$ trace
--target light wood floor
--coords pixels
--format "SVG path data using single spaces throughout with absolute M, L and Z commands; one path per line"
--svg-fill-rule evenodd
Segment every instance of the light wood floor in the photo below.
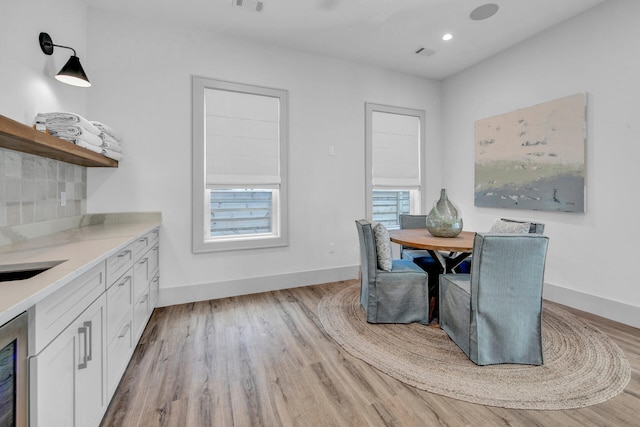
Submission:
M 317 317 L 317 304 L 328 290 L 342 287 L 355 282 L 341 282 L 156 309 L 103 420 L 102 426 L 479 426 L 640 426 L 640 330 L 571 309 L 609 335 L 624 351 L 632 365 L 632 379 L 623 393 L 602 404 L 576 410 L 554 411 L 511 410 L 472 404 L 418 390 L 380 372 L 344 351 L 326 335 Z

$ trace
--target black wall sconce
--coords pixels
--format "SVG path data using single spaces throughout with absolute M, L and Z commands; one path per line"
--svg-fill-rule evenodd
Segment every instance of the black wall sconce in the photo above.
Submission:
M 68 84 L 81 87 L 90 87 L 91 84 L 82 67 L 74 49 L 70 47 L 54 44 L 48 33 L 41 32 L 39 36 L 39 44 L 44 54 L 49 55 L 53 55 L 54 47 L 58 47 L 72 50 L 73 54 L 55 77 L 59 81 Z

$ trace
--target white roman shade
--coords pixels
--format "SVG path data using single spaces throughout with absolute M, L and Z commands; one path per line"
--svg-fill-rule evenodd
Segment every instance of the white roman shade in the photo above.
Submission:
M 279 98 L 254 94 L 207 88 L 205 94 L 206 127 L 205 131 L 206 143 L 205 157 L 206 167 L 206 186 L 215 185 L 259 185 L 278 185 L 281 181 L 280 171 Z
M 420 173 L 420 117 L 376 111 L 372 111 L 372 181 L 374 187 L 393 187 L 397 188 L 416 187 L 421 186 Z

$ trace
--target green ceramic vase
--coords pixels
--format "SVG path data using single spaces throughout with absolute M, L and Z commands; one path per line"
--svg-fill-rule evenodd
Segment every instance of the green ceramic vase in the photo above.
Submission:
M 428 230 L 433 236 L 450 238 L 459 235 L 463 227 L 463 220 L 459 215 L 457 210 L 449 200 L 446 193 L 446 189 L 441 189 L 440 199 L 436 201 L 426 220 L 426 226 Z

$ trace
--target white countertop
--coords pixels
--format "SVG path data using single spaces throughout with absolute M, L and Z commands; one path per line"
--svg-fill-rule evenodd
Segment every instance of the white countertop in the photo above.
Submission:
M 92 214 L 80 216 L 73 220 L 66 220 L 55 223 L 12 227 L 0 228 L 0 266 L 27 263 L 57 261 L 63 262 L 29 279 L 0 282 L 0 325 L 4 324 L 58 289 L 132 242 L 139 236 L 161 225 L 161 213 L 115 213 L 113 214 Z

